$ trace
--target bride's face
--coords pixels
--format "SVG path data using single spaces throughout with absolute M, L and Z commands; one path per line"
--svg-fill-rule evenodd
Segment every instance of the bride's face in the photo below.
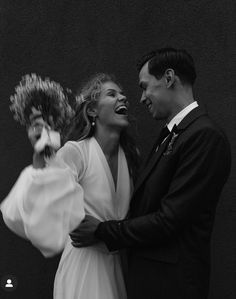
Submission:
M 113 82 L 107 82 L 102 85 L 101 93 L 97 103 L 96 111 L 97 109 L 96 125 L 97 125 L 115 128 L 119 130 L 128 126 L 129 125 L 128 118 L 128 108 L 129 104 L 126 97 L 121 89 L 118 85 Z

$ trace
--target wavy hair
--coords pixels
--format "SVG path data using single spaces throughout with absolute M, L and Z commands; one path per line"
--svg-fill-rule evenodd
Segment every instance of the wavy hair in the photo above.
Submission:
M 71 140 L 80 141 L 84 139 L 89 138 L 93 136 L 95 132 L 95 128 L 96 127 L 92 126 L 93 119 L 88 113 L 88 108 L 96 103 L 101 93 L 102 85 L 107 82 L 115 82 L 121 89 L 121 86 L 114 76 L 109 74 L 101 73 L 96 74 L 88 80 L 88 82 L 83 85 L 76 97 L 75 111 L 75 115 L 72 120 L 72 124 L 65 138 L 65 141 Z M 120 144 L 123 149 L 127 159 L 129 171 L 135 181 L 137 174 L 139 166 L 139 152 L 136 146 L 135 142 L 133 138 L 129 132 L 129 128 L 125 128 L 121 133 L 120 138 Z M 129 121 L 134 121 L 134 117 L 130 117 Z

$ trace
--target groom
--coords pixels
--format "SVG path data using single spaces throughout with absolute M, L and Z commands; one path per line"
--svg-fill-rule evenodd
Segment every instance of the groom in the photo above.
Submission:
M 135 299 L 206 299 L 208 293 L 210 269 L 210 242 L 216 207 L 223 187 L 229 175 L 231 162 L 229 144 L 223 133 L 215 126 L 206 113 L 198 104 L 193 95 L 193 86 L 196 76 L 193 58 L 184 50 L 169 48 L 164 48 L 145 55 L 138 64 L 139 76 L 139 83 L 142 90 L 141 102 L 147 107 L 151 116 L 157 120 L 165 120 L 166 124 L 154 146 L 136 183 L 130 207 L 129 218 L 119 221 L 112 221 L 100 222 L 88 215 L 78 229 L 71 234 L 73 245 L 79 247 L 88 246 L 99 240 L 104 242 L 110 251 L 125 248 L 129 249 L 128 260 L 128 299 Z

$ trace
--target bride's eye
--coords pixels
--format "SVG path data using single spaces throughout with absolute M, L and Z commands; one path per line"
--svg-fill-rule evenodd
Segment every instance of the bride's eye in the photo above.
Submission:
M 114 92 L 110 92 L 109 91 L 108 96 L 115 97 L 116 95 L 116 93 Z

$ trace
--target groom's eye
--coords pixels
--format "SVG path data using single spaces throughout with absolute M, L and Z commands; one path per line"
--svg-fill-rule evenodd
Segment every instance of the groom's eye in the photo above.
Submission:
M 146 90 L 146 85 L 142 83 L 139 84 L 141 85 L 139 85 L 142 90 Z

